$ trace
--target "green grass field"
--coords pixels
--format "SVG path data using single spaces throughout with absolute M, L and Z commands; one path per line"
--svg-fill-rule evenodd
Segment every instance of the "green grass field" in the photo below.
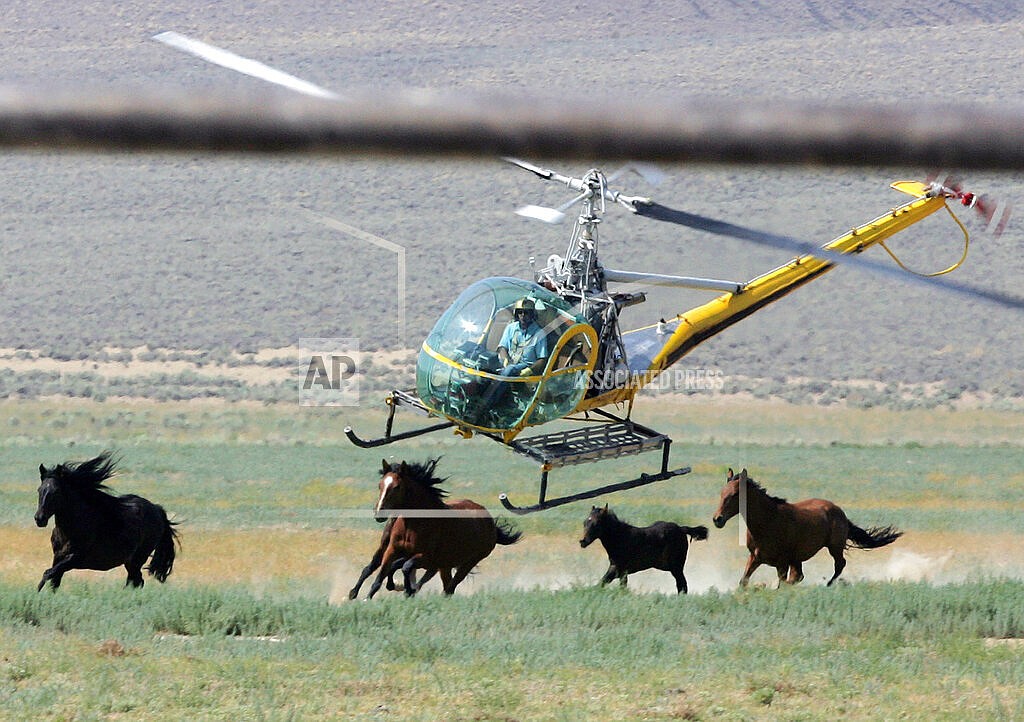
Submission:
M 552 592 L 489 592 L 449 599 L 434 594 L 410 601 L 397 596 L 368 603 L 329 605 L 323 600 L 274 600 L 236 587 L 221 589 L 183 585 L 128 594 L 108 583 L 70 584 L 57 595 L 1 584 L 0 701 L 8 718 L 97 719 L 327 719 L 387 714 L 402 719 L 752 719 L 962 719 L 966 713 L 981 719 L 1019 719 L 1023 712 L 1024 659 L 1018 644 L 1024 629 L 1021 582 L 995 581 L 975 585 L 934 587 L 922 584 L 866 584 L 678 597 L 586 588 Z
M 826 589 L 827 554 L 810 562 L 801 586 L 775 591 L 774 572 L 761 569 L 749 591 L 734 591 L 745 559 L 735 521 L 691 548 L 687 569 L 692 595 L 676 598 L 669 575 L 653 571 L 631 576 L 627 589 L 594 587 L 607 562 L 600 547 L 578 548 L 586 501 L 515 520 L 526 536 L 516 547 L 499 547 L 449 600 L 433 581 L 416 600 L 385 591 L 369 602 L 347 602 L 346 594 L 376 543 L 380 527 L 370 519 L 381 455 L 412 459 L 441 454 L 451 496 L 474 498 L 496 511 L 499 491 L 524 504 L 536 495 L 537 469 L 486 440 L 461 441 L 445 435 L 374 451 L 356 450 L 342 436 L 346 422 L 371 436 L 383 421 L 377 412 L 256 404 L 38 401 L 0 403 L 0 547 L 0 717 L 68 719 L 305 719 L 384 715 L 405 719 L 574 719 L 581 718 L 868 719 L 1019 719 L 1024 713 L 1024 536 L 1021 532 L 1024 438 L 1020 414 L 808 407 L 754 400 L 646 400 L 637 417 L 674 436 L 673 462 L 694 467 L 690 475 L 602 498 L 635 525 L 662 519 L 709 525 L 727 467 L 745 467 L 773 493 L 794 500 L 816 495 L 835 500 L 860 526 L 895 524 L 907 535 L 884 550 L 850 552 L 842 584 Z M 33 591 L 49 560 L 48 532 L 33 525 L 39 464 L 86 458 L 108 447 L 124 457 L 114 488 L 161 502 L 181 524 L 183 551 L 166 586 L 150 581 L 142 592 L 123 591 L 124 571 L 68 573 L 58 594 Z M 657 465 L 654 456 L 553 472 L 552 494 L 621 479 Z

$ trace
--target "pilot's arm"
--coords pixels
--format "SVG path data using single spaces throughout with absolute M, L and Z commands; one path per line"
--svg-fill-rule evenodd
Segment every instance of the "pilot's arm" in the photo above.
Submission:
M 501 368 L 507 367 L 511 361 L 509 350 L 514 332 L 518 324 L 516 321 L 513 321 L 505 327 L 497 348 L 497 353 Z
M 546 357 L 542 357 L 528 365 L 520 371 L 519 376 L 531 376 L 540 374 L 543 370 L 547 361 Z
M 537 375 L 541 373 L 546 365 L 548 354 L 547 341 L 547 337 L 543 330 L 538 329 L 529 350 L 529 354 L 535 357 L 530 363 L 520 371 L 520 376 L 526 376 Z

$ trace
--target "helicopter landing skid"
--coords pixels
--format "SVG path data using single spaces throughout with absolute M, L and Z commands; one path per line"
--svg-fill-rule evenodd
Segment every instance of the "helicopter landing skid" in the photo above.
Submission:
M 385 400 L 388 410 L 384 436 L 373 439 L 363 439 L 357 436 L 351 426 L 346 426 L 344 432 L 350 441 L 361 448 L 373 448 L 412 438 L 448 428 L 454 426 L 453 422 L 443 422 L 426 427 L 396 434 L 392 433 L 395 412 L 398 406 L 406 406 L 426 416 L 434 416 L 419 400 L 413 392 L 394 390 Z
M 603 418 L 600 422 L 577 429 L 514 440 L 507 445 L 515 451 L 542 464 L 538 503 L 522 507 L 512 504 L 505 492 L 499 495 L 500 502 L 510 512 L 523 515 L 622 490 L 638 487 L 692 472 L 690 467 L 668 469 L 671 440 L 668 436 L 636 423 L 629 419 L 616 416 L 601 409 L 589 412 Z M 661 470 L 653 474 L 642 474 L 637 478 L 553 499 L 547 499 L 549 471 L 554 468 L 638 454 L 658 449 L 662 451 Z M 393 390 L 386 400 L 389 409 L 384 436 L 373 439 L 361 439 L 350 426 L 345 428 L 346 438 L 361 448 L 373 448 L 453 427 L 454 423 L 450 421 L 395 434 L 392 429 L 396 410 L 400 405 L 425 416 L 437 418 L 419 399 L 414 391 Z M 499 435 L 484 432 L 479 434 L 505 444 Z
M 512 504 L 505 493 L 499 494 L 499 500 L 508 511 L 521 515 L 648 484 L 689 473 L 690 467 L 668 469 L 671 439 L 665 435 L 626 419 L 621 419 L 605 412 L 596 410 L 609 420 L 596 427 L 588 427 L 580 430 L 536 436 L 512 442 L 513 449 L 540 462 L 542 466 L 538 503 L 522 507 Z M 552 468 L 636 454 L 661 448 L 662 452 L 661 470 L 653 474 L 642 474 L 637 478 L 553 499 L 547 499 L 548 475 Z

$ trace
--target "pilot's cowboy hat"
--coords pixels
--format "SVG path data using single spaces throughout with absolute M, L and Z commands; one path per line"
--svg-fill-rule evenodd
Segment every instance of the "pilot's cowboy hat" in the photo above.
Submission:
M 516 302 L 513 312 L 514 313 L 521 311 L 527 311 L 536 313 L 537 309 L 535 303 L 532 299 L 524 297 Z

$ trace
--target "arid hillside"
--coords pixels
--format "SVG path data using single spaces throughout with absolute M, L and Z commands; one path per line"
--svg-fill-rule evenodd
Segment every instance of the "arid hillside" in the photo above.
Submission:
M 0 347 L 34 349 L 56 357 L 85 358 L 105 347 L 241 350 L 291 346 L 301 337 L 358 336 L 364 349 L 414 348 L 460 289 L 486 275 L 530 275 L 529 260 L 563 252 L 569 229 L 529 222 L 511 213 L 521 203 L 559 204 L 569 197 L 496 159 L 464 162 L 363 158 L 329 160 L 171 155 L 100 156 L 41 152 L 0 156 Z M 881 2 L 667 3 L 629 7 L 611 2 L 506 4 L 381 3 L 370 13 L 364 3 L 176 3 L 159 11 L 128 3 L 93 3 L 58 17 L 45 2 L 24 2 L 4 11 L 2 84 L 38 87 L 258 90 L 260 83 L 173 51 L 149 39 L 157 32 L 176 29 L 338 90 L 428 87 L 575 98 L 608 97 L 633 101 L 696 96 L 855 102 L 1021 104 L 1024 97 L 1024 10 L 1014 3 L 986 2 L 894 7 Z M 843 268 L 731 329 L 694 352 L 690 366 L 718 368 L 729 377 L 861 378 L 887 382 L 940 382 L 1007 395 L 1024 395 L 1019 353 L 1024 327 L 1018 313 Z M 668 167 L 669 179 L 655 188 L 632 176 L 629 189 L 669 205 L 815 241 L 825 241 L 899 203 L 887 183 L 934 169 Z M 611 210 L 602 231 L 603 257 L 610 267 L 745 279 L 788 260 L 788 255 L 655 224 Z M 1023 270 L 1024 225 L 1017 221 L 998 241 L 977 232 L 959 281 L 1015 292 Z M 917 269 L 937 270 L 959 257 L 962 239 L 950 219 L 937 219 L 893 244 Z M 399 299 L 395 254 L 326 226 L 321 217 L 333 218 L 406 248 L 408 271 L 406 299 Z M 705 296 L 655 292 L 630 320 L 639 324 L 684 310 Z M 1020 201 L 1024 198 L 1023 175 L 971 173 L 971 188 Z M 397 323 L 402 302 L 408 318 L 404 334 Z M 578 174 L 587 168 L 574 162 L 558 169 Z

